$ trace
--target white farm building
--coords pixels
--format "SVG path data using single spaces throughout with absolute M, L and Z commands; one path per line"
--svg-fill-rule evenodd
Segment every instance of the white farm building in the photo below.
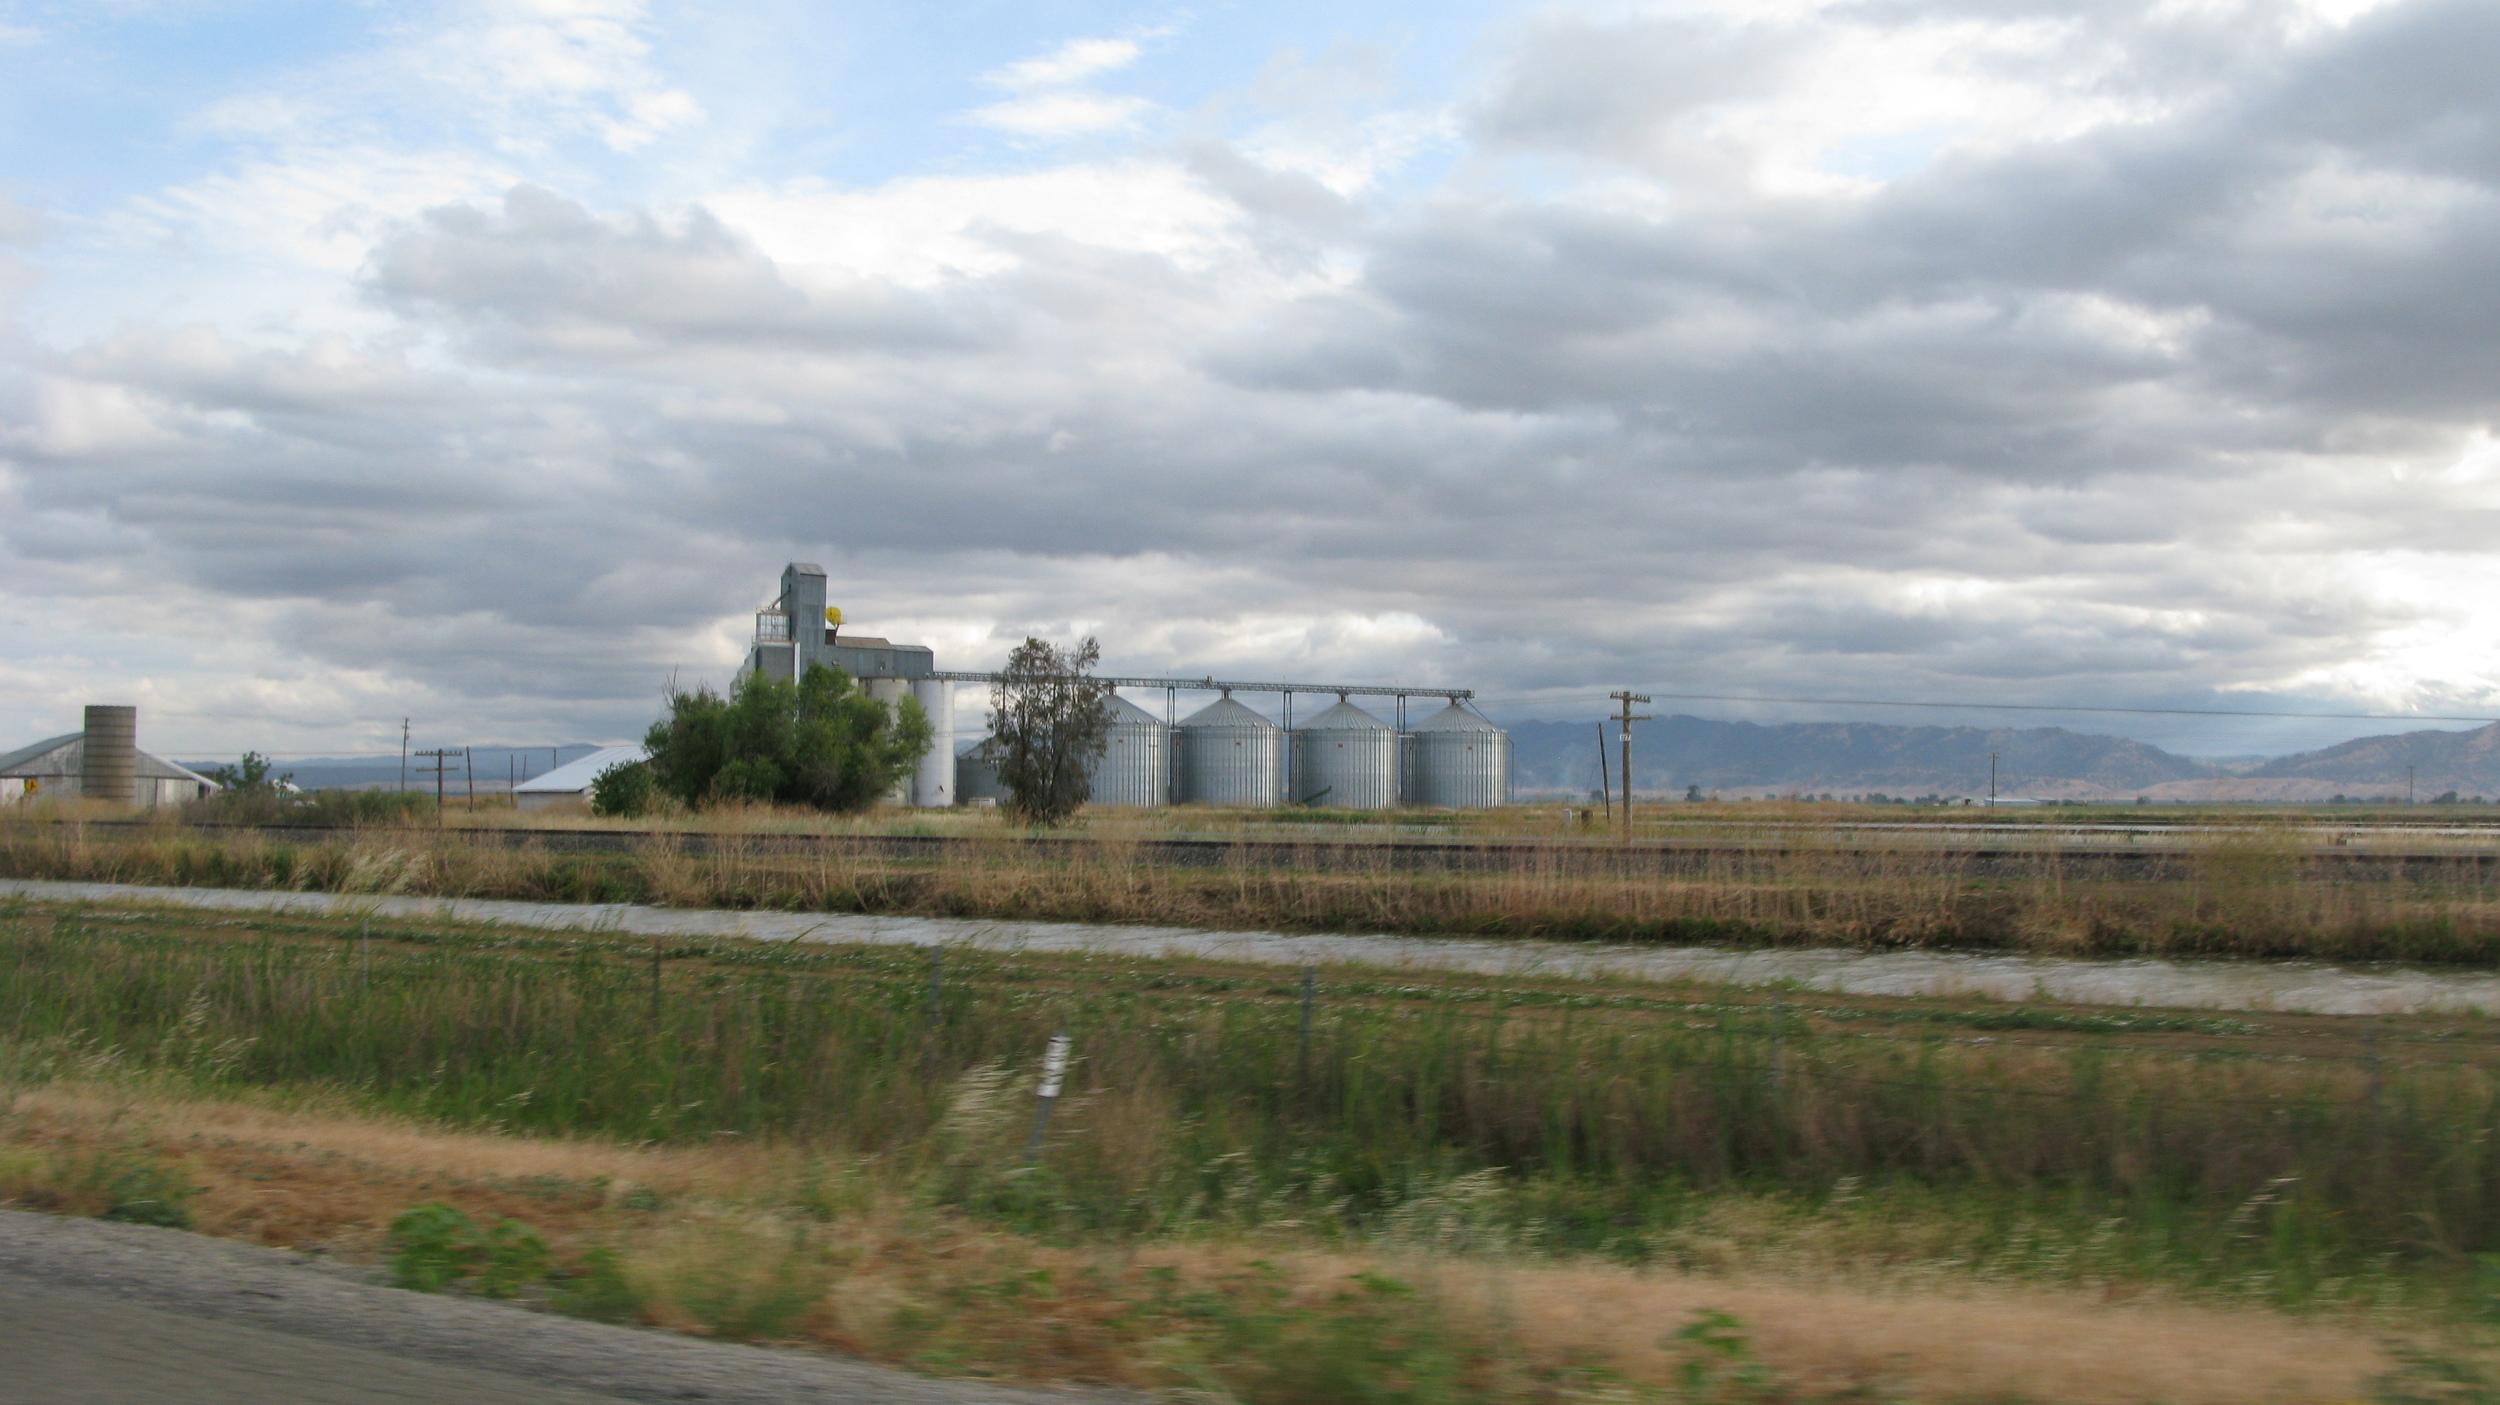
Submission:
M 589 802 L 597 779 L 615 767 L 644 761 L 648 755 L 640 745 L 605 748 L 520 783 L 513 788 L 516 808 L 522 811 L 541 810 L 569 802 Z

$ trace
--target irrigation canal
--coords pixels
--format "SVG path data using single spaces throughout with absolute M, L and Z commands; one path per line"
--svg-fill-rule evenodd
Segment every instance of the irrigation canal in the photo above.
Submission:
M 716 937 L 1201 959 L 1280 966 L 1349 965 L 1480 973 L 1762 985 L 1785 981 L 1842 995 L 1980 997 L 1997 1000 L 2345 1015 L 2429 1013 L 2500 1014 L 2500 973 L 2373 964 L 2267 961 L 2098 960 L 1948 952 L 1770 951 L 1367 935 L 1307 935 L 1108 925 L 669 908 L 104 884 L 0 879 L 0 894 L 38 901 L 151 905 L 226 911 L 365 915 L 684 938 Z
M 433 832 L 479 846 L 563 853 L 637 853 L 663 843 L 693 857 L 732 852 L 748 857 L 848 857 L 930 862 L 1017 860 L 1068 863 L 1108 856 L 1150 867 L 1199 868 L 1241 867 L 1347 872 L 1548 872 L 1677 876 L 1726 876 L 1752 865 L 1929 859 L 1974 878 L 2035 876 L 2051 871 L 2068 878 L 2155 881 L 2200 878 L 2216 849 L 2254 834 L 2262 844 L 2290 840 L 2255 856 L 2298 858 L 2306 878 L 2481 882 L 2500 877 L 2500 829 L 2342 828 L 2271 835 L 2225 827 L 1904 827 L 1872 833 L 1805 827 L 1609 842 L 1602 839 L 1477 839 L 1430 836 L 1392 838 L 1042 835 L 1017 837 L 873 833 L 827 835 L 460 826 Z M 218 825 L 183 831 L 199 837 L 248 837 L 269 843 L 308 845 L 366 840 L 401 831 L 294 825 Z M 58 823 L 88 839 L 133 840 L 167 837 L 167 831 L 142 820 Z

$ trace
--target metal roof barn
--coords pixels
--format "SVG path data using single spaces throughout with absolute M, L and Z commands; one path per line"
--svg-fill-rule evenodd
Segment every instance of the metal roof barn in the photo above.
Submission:
M 1407 802 L 1415 805 L 1451 808 L 1493 808 L 1510 803 L 1511 749 L 1508 734 L 1486 719 L 1465 710 L 1454 701 L 1445 709 L 1415 724 L 1408 739 Z
M 1312 717 L 1293 733 L 1294 778 L 1292 794 L 1295 803 L 1345 809 L 1382 809 L 1394 807 L 1398 800 L 1398 734 L 1390 724 L 1343 699 Z
M 1231 698 L 1229 693 L 1183 721 L 1173 731 L 1182 802 L 1224 806 L 1273 807 L 1282 801 L 1283 728 Z
M 635 745 L 605 748 L 518 784 L 513 790 L 517 810 L 525 811 L 541 810 L 572 801 L 589 802 L 597 779 L 615 767 L 647 760 L 647 754 L 642 746 Z
M 40 798 L 67 798 L 85 795 L 86 732 L 58 736 L 0 755 L 0 805 L 14 805 Z M 132 749 L 133 803 L 146 808 L 168 807 L 203 797 L 217 789 L 216 783 L 204 776 L 140 750 Z

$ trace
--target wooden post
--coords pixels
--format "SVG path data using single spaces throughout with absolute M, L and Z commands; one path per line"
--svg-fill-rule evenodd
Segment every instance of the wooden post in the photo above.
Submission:
M 1621 773 L 1624 779 L 1622 813 L 1622 841 L 1627 844 L 1631 841 L 1633 816 L 1632 740 L 1632 723 L 1649 719 L 1648 715 L 1636 715 L 1631 712 L 1632 703 L 1652 701 L 1649 696 L 1622 691 L 1609 695 L 1620 703 L 1620 716 Z
M 1298 1078 L 1307 1087 L 1309 1082 L 1313 1019 L 1315 967 L 1307 963 L 1302 970 L 1300 1005 Z
M 1071 1040 L 1067 1033 L 1053 1034 L 1047 1046 L 1041 1079 L 1037 1089 L 1036 1116 L 1024 1158 L 1027 1164 L 1037 1162 L 1055 1103 L 1061 1092 L 1069 1059 Z

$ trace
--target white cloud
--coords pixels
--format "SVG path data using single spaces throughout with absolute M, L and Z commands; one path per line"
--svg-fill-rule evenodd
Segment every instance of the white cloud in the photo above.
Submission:
M 166 422 L 169 407 L 126 386 L 53 376 L 41 379 L 35 386 L 33 423 L 10 432 L 9 438 L 28 450 L 63 459 L 80 459 L 110 454 L 159 450 L 177 446 L 182 439 Z
M 1143 51 L 1134 40 L 1094 38 L 1069 41 L 1049 53 L 1017 62 L 983 75 L 982 81 L 1015 92 L 1012 99 L 971 110 L 963 121 L 1030 138 L 1056 138 L 1129 129 L 1154 110 L 1154 104 L 1133 96 L 1108 94 L 1077 86 L 1088 79 L 1132 64 Z
M 839 190 L 814 182 L 726 193 L 704 202 L 802 284 L 858 277 L 885 279 L 913 288 L 936 288 L 958 278 L 994 276 L 1023 265 L 1016 236 L 1046 236 L 1093 248 L 1159 257 L 1187 270 L 1203 272 L 1242 253 L 1240 209 L 1175 164 L 1130 160 L 1058 167 L 1017 176 L 909 178 L 868 190 Z
M 1096 38 L 1071 40 L 1050 53 L 1017 62 L 983 76 L 984 81 L 1013 90 L 1061 87 L 1130 65 L 1141 55 L 1141 47 L 1133 40 Z
M 978 108 L 967 114 L 967 120 L 977 124 L 1026 136 L 1053 137 L 1119 130 L 1133 126 L 1153 105 L 1140 98 L 1084 92 L 1046 92 Z

